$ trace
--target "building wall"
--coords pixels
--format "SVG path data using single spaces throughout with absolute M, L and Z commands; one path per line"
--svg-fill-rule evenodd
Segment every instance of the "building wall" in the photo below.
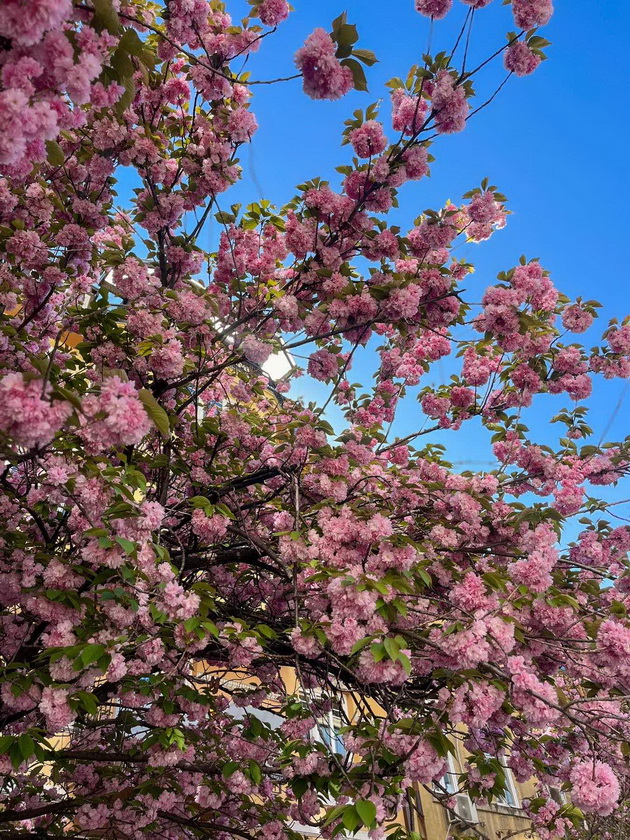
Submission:
M 529 821 L 521 807 L 515 808 L 497 804 L 484 807 L 477 805 L 478 829 L 491 840 L 518 832 L 519 840 L 537 837 L 529 829 Z M 460 834 L 473 836 L 470 831 L 466 832 L 453 821 L 450 813 L 425 790 L 419 790 L 423 813 L 423 817 L 418 825 L 412 827 L 426 840 L 443 840 L 450 836 L 455 838 Z M 533 783 L 527 783 L 523 785 L 516 784 L 519 802 L 533 794 Z M 400 814 L 399 822 L 404 825 L 404 814 Z

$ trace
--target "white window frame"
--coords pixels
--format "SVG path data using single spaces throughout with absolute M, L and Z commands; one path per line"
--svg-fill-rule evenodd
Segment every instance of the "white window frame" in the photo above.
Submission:
M 447 763 L 447 769 L 445 773 L 439 781 L 441 787 L 434 785 L 436 791 L 443 794 L 445 790 L 448 795 L 453 796 L 459 792 L 459 773 L 457 772 L 452 754 L 449 752 L 446 757 Z
M 521 809 L 521 802 L 513 773 L 511 769 L 507 764 L 505 757 L 501 757 L 499 761 L 504 771 L 506 782 L 507 792 L 513 801 L 511 802 L 507 801 L 504 795 L 496 798 L 495 803 L 507 808 L 516 809 Z
M 311 731 L 311 735 L 313 740 L 324 745 L 329 750 L 345 759 L 349 753 L 344 741 L 344 736 L 338 730 L 345 726 L 341 716 L 332 709 L 317 719 L 316 724 Z M 325 732 L 330 733 L 330 742 L 326 740 Z M 345 698 L 342 701 L 345 708 Z

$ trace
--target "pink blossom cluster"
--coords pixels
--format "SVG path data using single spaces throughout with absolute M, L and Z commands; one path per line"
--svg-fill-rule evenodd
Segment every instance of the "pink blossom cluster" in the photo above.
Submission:
M 459 84 L 455 76 L 447 71 L 440 71 L 432 89 L 432 105 L 434 113 L 435 125 L 438 132 L 443 133 L 456 133 L 464 130 L 469 112 L 469 106 L 466 92 L 463 86 Z
M 534 27 L 542 26 L 548 23 L 553 13 L 553 9 L 552 0 L 512 0 L 512 10 L 516 26 L 523 30 L 528 30 Z
M 437 20 L 444 18 L 452 8 L 453 0 L 415 0 L 415 8 L 419 13 Z
M 541 57 L 537 54 L 523 41 L 517 41 L 508 47 L 504 55 L 504 64 L 507 70 L 520 77 L 528 75 L 535 71 L 542 61 Z
M 289 4 L 286 0 L 263 0 L 257 7 L 257 13 L 262 23 L 268 26 L 274 27 L 278 25 L 288 17 L 290 9 Z
M 65 401 L 53 401 L 46 393 L 50 391 L 39 378 L 27 378 L 21 373 L 7 373 L 0 381 L 0 427 L 2 431 L 20 445 L 28 448 L 47 445 L 70 415 L 72 407 Z
M 353 78 L 351 70 L 347 67 L 341 65 L 335 55 L 336 48 L 330 35 L 319 27 L 313 31 L 304 44 L 295 54 L 295 61 L 296 65 L 303 75 L 303 85 L 305 93 L 313 99 L 323 99 L 336 100 L 347 94 L 353 85 Z
M 593 813 L 603 817 L 612 813 L 617 803 L 620 793 L 620 788 L 618 780 L 610 766 L 602 762 L 593 762 L 588 761 L 576 761 L 571 768 L 569 776 L 572 785 L 571 796 L 577 806 L 582 808 L 588 813 Z
M 86 396 L 82 404 L 84 423 L 81 429 L 81 434 L 85 441 L 97 451 L 120 445 L 137 445 L 152 428 L 151 420 L 139 399 L 137 390 L 132 382 L 126 382 L 115 375 L 105 380 L 100 389 L 100 393 Z
M 385 135 L 381 124 L 373 120 L 369 120 L 357 128 L 350 132 L 348 138 L 355 152 L 359 157 L 366 158 L 378 155 L 386 149 L 387 145 L 387 139 Z

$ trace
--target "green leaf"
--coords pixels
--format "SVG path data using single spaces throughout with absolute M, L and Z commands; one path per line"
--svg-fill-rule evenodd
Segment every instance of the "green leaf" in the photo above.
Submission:
M 491 572 L 487 572 L 482 576 L 485 583 L 493 590 L 506 590 L 506 584 L 504 580 L 497 574 Z
M 373 802 L 366 800 L 360 800 L 355 803 L 355 808 L 364 825 L 366 826 L 370 826 L 375 822 L 377 810 Z
M 386 637 L 384 641 L 384 647 L 389 657 L 392 661 L 397 661 L 400 654 L 399 646 L 394 639 L 390 637 Z
M 127 555 L 131 555 L 136 549 L 136 544 L 128 539 L 118 536 L 115 539 L 117 543 L 121 546 Z
M 92 4 L 94 8 L 94 17 L 96 21 L 102 28 L 106 28 L 110 34 L 117 34 L 120 30 L 120 20 L 111 0 L 92 0 Z
M 356 59 L 350 58 L 345 58 L 341 63 L 342 65 L 347 67 L 351 70 L 353 77 L 354 88 L 359 91 L 368 91 L 367 79 L 363 67 Z
M 417 572 L 418 575 L 426 586 L 428 587 L 432 586 L 432 579 L 429 573 L 422 569 L 418 569 Z
M 361 818 L 357 812 L 356 808 L 353 806 L 347 806 L 343 814 L 342 821 L 345 828 L 353 833 L 358 828 L 361 823 Z
M 132 29 L 126 29 L 119 43 L 119 49 L 123 49 L 130 54 L 136 57 L 146 66 L 153 70 L 155 64 L 155 59 L 153 54 L 145 42 L 141 40 L 136 31 Z
M 13 744 L 16 739 L 15 736 L 0 736 L 0 755 L 5 754 L 9 751 Z
M 323 828 L 324 827 L 328 826 L 344 812 L 346 806 L 340 805 L 342 806 L 336 806 L 329 811 L 323 824 Z
M 305 794 L 309 787 L 308 780 L 302 777 L 291 780 L 291 788 L 295 797 L 298 798 L 302 797 Z
M 47 140 L 46 143 L 47 159 L 50 164 L 54 166 L 62 166 L 65 160 L 65 154 L 59 144 L 53 140 Z
M 409 658 L 406 654 L 400 653 L 399 652 L 398 659 L 408 677 L 411 673 L 412 667 L 411 662 Z
M 344 23 L 337 30 L 335 34 L 337 43 L 341 46 L 351 46 L 358 41 L 358 33 L 356 25 Z
M 220 634 L 218 629 L 215 623 L 209 620 L 203 621 L 203 626 L 205 630 L 216 638 L 218 638 Z
M 98 705 L 96 696 L 91 693 L 80 691 L 75 695 L 87 713 L 91 715 L 96 716 L 98 712 Z
M 99 659 L 106 652 L 105 645 L 90 643 L 85 646 L 74 662 L 74 667 L 76 671 L 88 667 Z
M 165 410 L 159 404 L 151 392 L 146 389 L 142 389 L 139 393 L 139 397 L 149 417 L 163 437 L 168 438 L 170 435 L 170 425 L 168 416 Z
M 224 503 L 219 503 L 215 506 L 217 511 L 227 518 L 231 520 L 235 520 L 235 515 Z
M 190 498 L 189 501 L 193 508 L 198 509 L 204 509 L 209 516 L 214 512 L 214 508 L 210 502 L 207 498 L 203 496 L 198 495 Z
M 81 401 L 79 396 L 72 391 L 62 386 L 56 385 L 53 389 L 53 395 L 60 397 L 64 400 L 70 402 L 74 408 L 79 409 L 81 408 Z
M 373 658 L 375 662 L 379 662 L 383 660 L 387 654 L 384 644 L 380 643 L 374 643 L 371 647 L 371 651 Z
M 371 642 L 372 638 L 370 637 L 366 637 L 361 639 L 354 644 L 351 650 L 351 656 L 361 650 Z
M 134 65 L 128 53 L 121 44 L 117 49 L 113 55 L 110 62 L 111 66 L 116 72 L 121 80 L 132 77 L 134 70 Z
M 35 743 L 32 737 L 27 733 L 23 733 L 18 738 L 18 745 L 22 756 L 24 760 L 28 759 L 35 753 Z
M 378 62 L 376 55 L 372 51 L 363 49 L 356 49 L 352 51 L 352 55 L 368 66 L 371 66 Z
M 332 21 L 332 33 L 336 34 L 340 29 L 347 21 L 347 12 L 345 11 Z
M 125 88 L 125 92 L 115 105 L 115 112 L 120 117 L 131 104 L 135 96 L 136 90 L 135 84 L 130 75 L 121 80 Z
M 260 767 L 256 761 L 250 759 L 249 764 L 249 774 L 252 781 L 257 785 L 261 784 L 262 778 L 262 771 Z
M 18 741 L 16 740 L 9 750 L 9 755 L 13 768 L 17 771 L 24 760 L 22 754 Z
M 223 778 L 230 778 L 239 768 L 239 762 L 231 761 L 225 764 L 222 771 Z

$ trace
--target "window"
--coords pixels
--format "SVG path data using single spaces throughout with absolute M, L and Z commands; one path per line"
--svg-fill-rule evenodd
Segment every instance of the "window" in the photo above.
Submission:
M 446 773 L 440 780 L 440 784 L 435 786 L 438 792 L 442 792 L 446 791 L 449 794 L 453 795 L 457 793 L 459 789 L 458 775 L 456 771 L 452 755 L 449 752 L 447 759 L 448 768 Z
M 562 789 L 558 787 L 551 786 L 549 789 L 549 793 L 553 801 L 560 805 L 564 805 L 567 804 L 568 800 L 566 793 Z
M 248 714 L 269 725 L 270 729 L 276 729 L 280 727 L 284 721 L 284 718 L 277 714 L 271 709 L 267 707 L 256 707 L 248 705 L 244 706 L 231 702 L 226 711 L 234 720 L 243 720 Z M 233 679 L 225 681 L 222 685 L 222 689 L 229 694 L 238 693 L 241 698 L 246 695 L 247 691 L 255 692 L 256 684 L 249 684 L 241 680 Z
M 505 777 L 505 789 L 503 793 L 495 798 L 495 804 L 511 808 L 520 808 L 520 801 L 516 787 L 514 776 L 506 761 L 505 757 L 500 757 L 499 761 L 504 771 Z M 492 758 L 491 754 L 486 757 Z
M 317 722 L 310 732 L 310 740 L 323 744 L 332 752 L 344 759 L 349 754 L 344 742 L 344 736 L 341 731 L 345 726 L 348 720 L 345 705 L 345 699 L 342 694 L 330 697 L 323 694 L 320 689 L 306 691 L 299 689 L 297 693 L 299 698 L 316 718 Z M 332 708 L 328 711 L 316 716 L 318 710 L 317 706 L 324 700 L 332 701 Z
M 317 724 L 312 731 L 313 739 L 325 744 L 330 751 L 345 757 L 348 751 L 345 745 L 343 735 L 340 731 L 344 725 L 341 714 L 333 710 L 331 710 L 318 719 Z

